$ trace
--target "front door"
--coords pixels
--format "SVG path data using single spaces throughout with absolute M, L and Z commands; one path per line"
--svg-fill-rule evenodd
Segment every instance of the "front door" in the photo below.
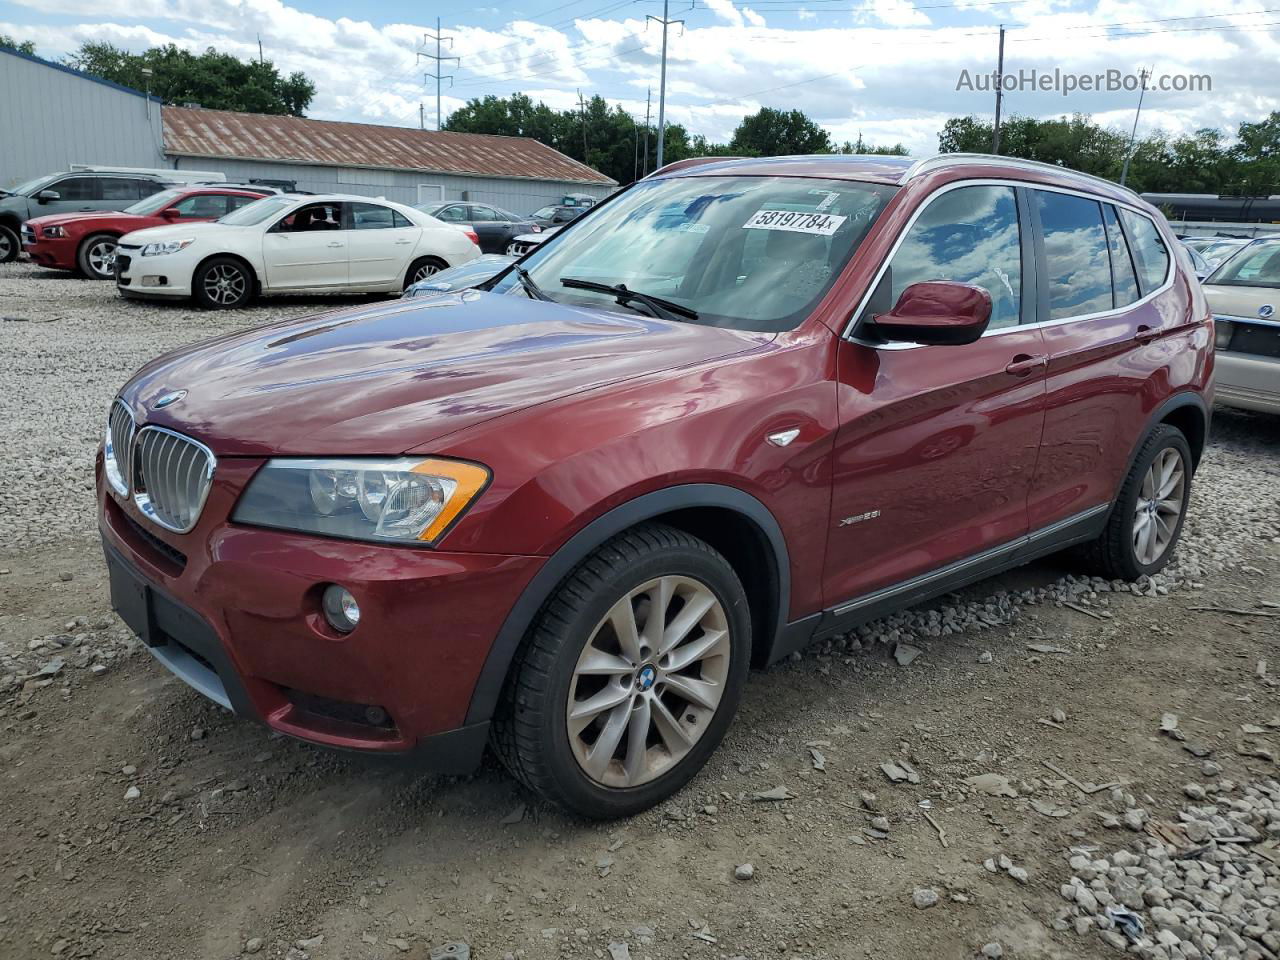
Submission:
M 1034 322 L 1034 266 L 1024 194 L 1011 185 L 968 185 L 944 190 L 928 200 L 882 272 L 850 340 L 841 341 L 838 354 L 838 428 L 833 455 L 833 495 L 824 592 L 827 606 L 835 606 L 1021 539 L 1028 531 L 1027 499 L 1041 441 L 1045 396 L 1043 336 Z M 865 337 L 868 321 L 891 308 L 907 285 L 930 280 L 952 280 L 979 286 L 991 293 L 993 308 L 988 331 L 978 342 L 961 346 L 883 345 Z
M 348 283 L 348 232 L 344 227 L 344 204 L 335 202 L 317 202 L 298 207 L 271 227 L 263 236 L 263 252 L 268 288 L 274 290 L 322 289 L 327 287 L 344 286 Z
M 42 191 L 47 190 L 57 194 L 58 198 L 41 202 L 32 201 L 32 217 L 70 213 L 95 211 L 108 208 L 104 205 L 101 180 L 97 177 L 92 175 L 70 175 L 51 184 Z
M 496 211 L 489 207 L 477 204 L 471 204 L 470 226 L 477 235 L 482 253 L 504 253 L 513 235 L 512 225 Z
M 405 276 L 411 256 L 417 245 L 422 231 L 399 212 L 380 204 L 361 202 L 351 202 L 346 205 L 350 213 L 349 234 L 349 281 L 352 286 L 391 287 L 398 289 Z

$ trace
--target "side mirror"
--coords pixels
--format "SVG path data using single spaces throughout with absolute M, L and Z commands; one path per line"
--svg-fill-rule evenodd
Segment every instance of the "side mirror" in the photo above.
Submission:
M 992 306 L 990 294 L 982 288 L 953 281 L 930 281 L 910 285 L 904 290 L 892 312 L 874 317 L 873 328 L 884 340 L 935 345 L 961 345 L 971 343 L 979 339 L 989 324 Z
M 60 193 L 53 190 L 42 190 L 36 194 L 36 200 L 42 204 L 52 201 L 61 200 Z
M 180 219 L 181 213 L 177 208 L 170 207 L 160 211 L 160 215 L 163 219 L 170 220 Z

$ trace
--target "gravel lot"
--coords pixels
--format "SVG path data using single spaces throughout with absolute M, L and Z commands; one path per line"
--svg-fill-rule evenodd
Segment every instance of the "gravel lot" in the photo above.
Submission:
M 0 466 L 0 786 L 0 957 L 389 958 L 424 960 L 449 942 L 466 943 L 475 958 L 835 958 L 1110 957 L 1280 957 L 1280 697 L 1280 579 L 1280 420 L 1219 411 L 1176 564 L 1155 580 L 1132 586 L 1075 577 L 1062 557 L 1034 565 L 878 623 L 751 679 L 740 718 L 704 773 L 662 809 L 615 825 L 584 825 L 531 801 L 492 763 L 470 779 L 433 779 L 288 742 L 219 711 L 153 665 L 110 612 L 92 516 L 91 458 L 112 393 L 139 363 L 169 348 L 242 326 L 317 311 L 333 301 L 283 299 L 231 315 L 123 302 L 105 285 L 12 264 L 0 267 L 0 348 L 7 359 L 0 399 L 8 442 Z

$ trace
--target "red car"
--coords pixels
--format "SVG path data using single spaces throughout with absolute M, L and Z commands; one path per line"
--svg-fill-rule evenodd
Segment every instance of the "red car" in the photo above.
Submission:
M 1003 158 L 946 154 L 926 161 L 842 156 L 686 161 L 669 166 L 603 202 L 481 288 L 334 312 L 239 333 L 164 356 L 138 371 L 114 400 L 96 469 L 101 527 L 115 606 L 163 664 L 207 696 L 276 730 L 314 743 L 384 754 L 417 754 L 442 771 L 472 769 L 486 745 L 531 789 L 587 817 L 627 816 L 685 785 L 717 746 L 736 711 L 748 668 L 1052 551 L 1078 546 L 1095 574 L 1130 579 L 1161 570 L 1176 547 L 1209 425 L 1214 359 L 1212 318 L 1187 260 L 1158 212 L 1127 189 L 1067 170 Z
M 21 226 L 25 251 L 40 266 L 57 269 L 79 271 L 91 279 L 113 279 L 116 242 L 124 234 L 149 227 L 214 220 L 275 191 L 270 189 L 211 187 L 173 188 L 148 196 L 121 212 L 103 211 L 45 216 L 28 220 Z

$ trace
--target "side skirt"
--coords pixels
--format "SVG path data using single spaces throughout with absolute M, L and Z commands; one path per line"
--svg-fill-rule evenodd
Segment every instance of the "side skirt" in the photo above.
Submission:
M 847 632 L 863 624 L 1024 564 L 1038 558 L 1096 538 L 1105 527 L 1113 505 L 1108 502 L 1074 515 L 1025 536 L 904 581 L 842 603 L 787 625 L 775 641 L 767 662 L 773 663 L 819 639 Z

